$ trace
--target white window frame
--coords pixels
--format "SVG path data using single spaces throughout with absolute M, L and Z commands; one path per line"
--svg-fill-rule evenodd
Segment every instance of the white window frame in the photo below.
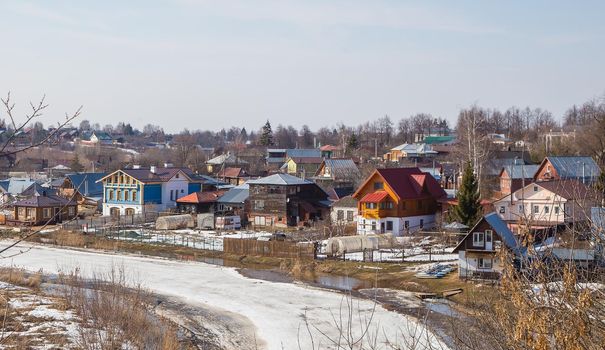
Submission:
M 493 259 L 491 258 L 477 258 L 477 267 L 480 269 L 492 269 L 493 267 Z
M 473 247 L 483 247 L 485 243 L 485 236 L 484 232 L 473 232 Z

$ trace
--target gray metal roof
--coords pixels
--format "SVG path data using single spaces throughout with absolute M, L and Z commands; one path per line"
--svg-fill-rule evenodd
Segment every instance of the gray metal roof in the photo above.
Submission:
M 568 179 L 595 178 L 599 176 L 601 172 L 601 170 L 592 157 L 584 156 L 555 156 L 553 157 L 547 157 L 559 176 L 564 179 Z
M 518 165 L 510 165 L 504 166 L 505 171 L 507 172 L 512 179 L 532 178 L 538 170 L 539 165 L 522 165 L 516 164 Z
M 340 179 L 346 179 L 353 180 L 361 177 L 361 174 L 357 166 L 352 159 L 334 159 L 330 158 L 324 160 L 324 165 L 333 179 L 337 180 Z
M 228 204 L 241 204 L 245 202 L 249 197 L 249 189 L 239 188 L 232 188 L 217 200 L 217 203 Z
M 280 173 L 258 179 L 252 180 L 247 181 L 247 184 L 275 185 L 301 185 L 314 183 L 312 181 L 306 180 L 287 174 Z
M 288 149 L 287 151 L 286 149 L 287 157 L 298 158 L 296 157 L 305 158 L 312 158 L 321 157 L 321 151 L 318 149 Z
M 0 187 L 3 191 L 8 193 L 12 195 L 18 195 L 22 193 L 26 189 L 32 185 L 35 181 L 31 179 L 27 178 L 8 178 L 10 179 L 0 180 Z

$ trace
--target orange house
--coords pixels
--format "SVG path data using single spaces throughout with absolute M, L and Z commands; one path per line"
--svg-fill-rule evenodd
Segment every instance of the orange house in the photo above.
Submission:
M 359 212 L 357 224 L 357 234 L 392 233 L 397 236 L 422 229 L 434 227 L 438 210 L 438 200 L 448 197 L 445 192 L 431 175 L 416 168 L 391 168 L 387 169 L 377 169 L 371 174 L 352 196 L 358 200 L 358 208 Z

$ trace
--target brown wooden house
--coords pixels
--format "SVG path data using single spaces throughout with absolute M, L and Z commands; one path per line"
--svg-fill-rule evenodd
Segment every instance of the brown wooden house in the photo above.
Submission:
M 484 216 L 468 233 L 459 243 L 452 252 L 459 254 L 459 277 L 465 279 L 499 279 L 503 267 L 498 254 L 503 249 L 507 249 L 517 255 L 521 254 L 522 249 L 514 235 L 497 213 L 493 212 Z
M 316 183 L 287 174 L 279 173 L 264 178 L 248 181 L 249 189 L 249 199 L 251 206 L 249 216 L 250 222 L 256 226 L 275 226 L 279 227 L 307 225 L 316 220 L 320 220 L 328 216 L 330 204 L 327 193 L 322 190 Z
M 78 209 L 77 202 L 59 196 L 47 194 L 35 196 L 13 203 L 13 219 L 7 220 L 7 224 L 18 225 L 28 225 L 37 226 L 47 224 L 54 224 L 75 218 L 78 214 Z

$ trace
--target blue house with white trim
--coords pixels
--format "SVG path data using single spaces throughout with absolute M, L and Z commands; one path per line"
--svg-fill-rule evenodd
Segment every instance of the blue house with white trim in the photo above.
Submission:
M 169 166 L 161 167 L 140 168 L 135 166 L 131 169 L 121 169 L 107 175 L 98 181 L 103 183 L 103 215 L 131 215 L 149 212 L 161 212 L 176 206 L 176 200 L 191 193 L 201 191 L 203 184 L 208 181 L 204 178 L 195 174 L 190 169 Z

